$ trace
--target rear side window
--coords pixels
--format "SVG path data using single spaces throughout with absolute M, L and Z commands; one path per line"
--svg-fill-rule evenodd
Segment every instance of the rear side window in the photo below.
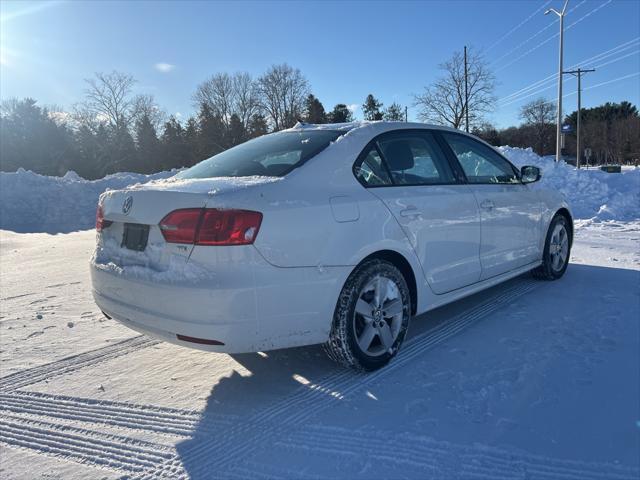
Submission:
M 448 143 L 463 169 L 467 178 L 469 183 L 484 184 L 490 183 L 503 184 L 519 183 L 518 177 L 514 169 L 511 164 L 490 148 L 474 140 L 461 135 L 443 133 L 442 135 Z
M 203 161 L 180 173 L 175 177 L 184 179 L 195 178 L 228 177 L 259 176 L 283 176 L 306 161 L 319 153 L 345 132 L 330 130 L 312 130 L 308 131 L 281 132 L 263 136 L 234 147 Z
M 454 183 L 454 178 L 446 158 L 437 145 L 434 138 L 428 132 L 416 134 L 395 134 L 377 141 L 392 178 L 395 185 L 429 185 Z

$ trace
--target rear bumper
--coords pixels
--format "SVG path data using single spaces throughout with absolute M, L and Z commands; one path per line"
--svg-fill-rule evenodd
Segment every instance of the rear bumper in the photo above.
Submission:
M 129 275 L 126 269 L 110 269 L 92 261 L 91 272 L 94 299 L 101 310 L 114 319 L 133 329 L 175 344 L 208 351 L 232 353 L 243 353 L 321 343 L 327 340 L 338 294 L 352 267 L 294 268 L 275 267 L 265 261 L 252 245 L 225 251 L 198 246 L 191 259 L 211 274 L 195 279 L 181 275 L 141 278 L 139 266 L 134 275 Z M 224 345 L 212 345 L 177 339 L 178 335 L 220 342 Z

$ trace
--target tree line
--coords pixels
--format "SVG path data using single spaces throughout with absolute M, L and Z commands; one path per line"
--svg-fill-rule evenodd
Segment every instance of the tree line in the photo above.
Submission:
M 7 172 L 23 168 L 47 175 L 61 175 L 70 169 L 90 180 L 121 171 L 149 173 L 167 169 L 189 166 L 229 148 L 261 135 L 291 127 L 299 121 L 311 123 L 341 123 L 355 120 L 347 104 L 339 103 L 328 112 L 322 103 L 310 90 L 308 81 L 300 71 L 286 64 L 272 66 L 261 77 L 253 78 L 247 73 L 217 73 L 199 84 L 192 97 L 197 113 L 184 121 L 172 116 L 167 117 L 151 95 L 134 95 L 135 78 L 122 72 L 99 73 L 87 80 L 83 100 L 74 106 L 70 113 L 62 113 L 58 107 L 40 107 L 33 98 L 13 99 L 3 102 L 0 112 L 0 169 Z M 380 101 L 370 94 L 362 106 L 364 119 L 405 121 L 405 111 L 399 104 L 393 103 L 385 109 Z
M 608 102 L 602 105 L 591 108 L 582 109 L 581 118 L 581 141 L 582 145 L 581 164 L 588 162 L 595 165 L 614 163 L 629 164 L 637 164 L 640 159 L 640 118 L 637 107 L 626 100 L 619 103 Z M 495 146 L 506 145 L 517 147 L 532 147 L 534 151 L 540 155 L 555 155 L 556 133 L 556 126 L 555 122 L 556 104 L 540 97 L 524 105 L 520 110 L 521 125 L 499 130 L 487 123 L 474 128 L 473 133 Z M 563 152 L 569 162 L 574 164 L 576 156 L 576 146 L 577 110 L 565 117 L 564 124 L 570 126 L 570 132 L 565 135 L 565 144 Z M 590 159 L 585 156 L 585 148 L 591 152 Z
M 286 64 L 272 66 L 257 79 L 246 73 L 216 73 L 198 85 L 192 95 L 195 114 L 185 120 L 166 115 L 152 95 L 134 94 L 136 81 L 132 76 L 121 72 L 97 73 L 87 81 L 83 99 L 67 113 L 56 107 L 42 107 L 32 98 L 4 100 L 0 110 L 0 170 L 11 171 L 22 168 L 48 175 L 61 175 L 72 169 L 86 179 L 96 179 L 113 172 L 126 171 L 145 173 L 188 166 L 252 138 L 291 127 L 299 121 L 317 124 L 354 121 L 353 112 L 347 104 L 338 103 L 329 112 L 312 92 L 308 81 L 301 71 Z M 420 120 L 461 129 L 466 128 L 492 144 L 531 147 L 541 156 L 555 153 L 555 104 L 541 97 L 523 106 L 520 111 L 521 125 L 502 129 L 495 128 L 485 119 L 495 108 L 495 78 L 488 64 L 481 54 L 469 48 L 466 69 L 462 52 L 455 52 L 450 59 L 439 66 L 441 76 L 414 96 L 413 104 Z M 627 101 L 582 110 L 582 145 L 592 151 L 592 163 L 633 162 L 640 158 L 640 126 L 637 108 Z M 364 120 L 406 121 L 406 108 L 394 102 L 386 107 L 372 94 L 368 94 L 361 107 Z M 575 134 L 566 136 L 565 154 L 575 158 Z M 565 122 L 575 127 L 577 113 L 572 112 Z

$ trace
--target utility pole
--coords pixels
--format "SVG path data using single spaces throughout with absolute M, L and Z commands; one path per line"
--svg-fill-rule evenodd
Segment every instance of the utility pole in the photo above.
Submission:
M 405 106 L 405 123 L 408 122 L 408 108 L 409 107 Z
M 546 11 L 545 14 L 554 13 L 559 17 L 560 26 L 559 47 L 559 60 L 558 83 L 557 117 L 556 149 L 556 162 L 559 162 L 561 158 L 561 137 L 562 133 L 561 129 L 562 119 L 562 96 L 563 64 L 563 45 L 564 23 L 564 18 L 567 6 L 569 0 L 565 0 L 565 1 L 562 11 L 560 12 L 552 8 Z
M 467 52 L 467 48 L 465 44 L 464 49 L 464 74 L 465 96 L 465 130 L 468 134 L 469 130 L 469 122 L 468 99 L 468 71 Z
M 578 97 L 577 123 L 576 134 L 576 166 L 579 170 L 580 167 L 581 149 L 580 124 L 581 126 L 581 78 L 583 74 L 596 71 L 593 69 L 585 69 L 585 70 L 578 68 L 577 70 L 573 70 L 564 72 L 563 73 L 572 75 L 577 77 L 578 85 L 578 91 L 577 89 Z

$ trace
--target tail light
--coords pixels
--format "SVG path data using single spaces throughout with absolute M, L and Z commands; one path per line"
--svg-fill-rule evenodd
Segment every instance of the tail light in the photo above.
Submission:
M 262 214 L 258 212 L 242 210 L 194 209 L 180 209 L 172 212 L 162 219 L 159 226 L 166 241 L 170 243 L 177 243 L 203 245 L 243 245 L 252 244 L 257 236 L 262 219 Z
M 97 232 L 100 232 L 105 228 L 109 227 L 112 223 L 112 221 L 106 220 L 104 218 L 103 206 L 100 203 L 97 208 L 96 215 L 96 222 L 95 227 Z

